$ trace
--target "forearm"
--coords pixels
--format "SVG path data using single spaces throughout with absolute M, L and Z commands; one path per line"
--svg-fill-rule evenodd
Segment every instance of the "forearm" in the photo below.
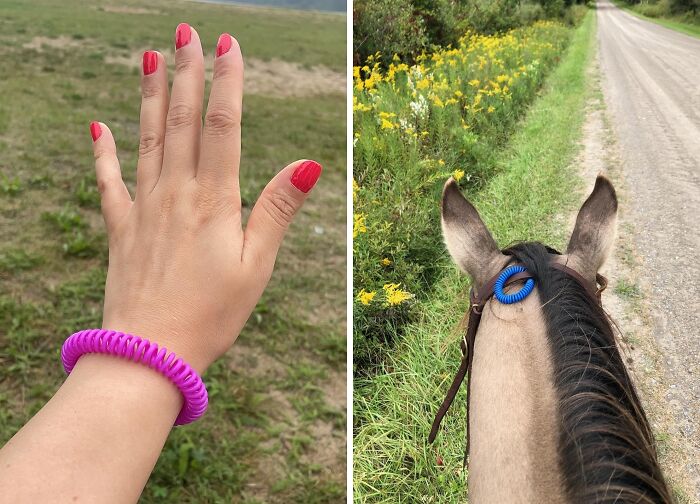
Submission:
M 108 355 L 85 355 L 80 359 L 69 377 L 51 400 L 0 450 L 0 502 L 90 502 L 131 503 L 136 502 L 156 462 L 182 404 L 182 396 L 178 389 L 164 377 L 145 366 Z

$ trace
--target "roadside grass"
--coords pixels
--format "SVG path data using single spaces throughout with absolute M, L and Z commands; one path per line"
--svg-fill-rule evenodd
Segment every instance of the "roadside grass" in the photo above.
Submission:
M 637 4 L 629 4 L 622 0 L 611 0 L 615 5 L 624 10 L 640 18 L 688 35 L 700 38 L 700 15 L 693 17 L 690 15 L 673 15 L 666 12 L 660 4 L 653 4 L 644 2 Z
M 642 296 L 640 288 L 635 284 L 626 279 L 622 278 L 617 283 L 614 288 L 614 292 L 620 296 L 630 300 L 636 299 Z
M 107 256 L 107 247 L 96 187 L 88 125 L 91 120 L 104 120 L 115 134 L 124 178 L 134 192 L 140 98 L 138 69 L 120 62 L 147 48 L 170 50 L 176 23 L 188 20 L 200 31 L 209 60 L 219 32 L 228 31 L 240 38 L 246 59 L 281 59 L 311 68 L 319 65 L 345 72 L 345 20 L 343 16 L 193 3 L 120 2 L 119 12 L 70 0 L 58 4 L 46 1 L 0 3 L 0 57 L 6 70 L 0 76 L 0 261 L 0 445 L 7 441 L 53 394 L 65 378 L 58 353 L 66 336 L 82 328 L 100 326 Z M 345 500 L 345 367 L 346 133 L 345 95 L 333 93 L 288 97 L 253 92 L 245 95 L 241 180 L 244 212 L 248 212 L 267 181 L 285 164 L 299 158 L 315 158 L 326 168 L 317 188 L 290 229 L 268 289 L 233 349 L 204 375 L 212 400 L 206 417 L 191 426 L 174 429 L 140 502 L 274 502 L 327 503 Z
M 468 307 L 467 291 L 469 286 L 467 278 L 458 273 L 444 252 L 438 261 L 441 272 L 440 279 L 417 305 L 417 321 L 408 325 L 377 373 L 370 378 L 356 378 L 354 398 L 354 496 L 357 503 L 429 502 L 442 503 L 464 502 L 466 495 L 466 474 L 462 467 L 465 437 L 465 394 L 462 388 L 443 424 L 434 446 L 427 445 L 427 437 L 434 414 L 441 402 L 459 362 L 459 340 L 461 333 L 458 323 Z M 503 152 L 498 154 L 499 173 L 471 198 L 501 247 L 517 240 L 538 240 L 561 248 L 568 233 L 564 216 L 576 207 L 580 181 L 572 164 L 581 134 L 586 100 L 590 90 L 586 83 L 586 69 L 595 51 L 595 15 L 591 11 L 575 32 L 570 47 Z

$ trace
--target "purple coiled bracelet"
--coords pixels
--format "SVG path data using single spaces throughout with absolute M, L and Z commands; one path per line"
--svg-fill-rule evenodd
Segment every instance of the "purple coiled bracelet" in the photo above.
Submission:
M 159 348 L 157 344 L 133 335 L 105 329 L 88 329 L 72 334 L 64 343 L 61 352 L 61 357 L 66 374 L 70 374 L 82 354 L 93 353 L 110 354 L 144 364 L 166 376 L 182 392 L 184 399 L 184 404 L 175 421 L 174 425 L 182 425 L 190 423 L 201 417 L 207 409 L 208 401 L 208 396 L 206 388 L 201 378 L 194 369 L 173 353 L 169 353 L 165 347 Z

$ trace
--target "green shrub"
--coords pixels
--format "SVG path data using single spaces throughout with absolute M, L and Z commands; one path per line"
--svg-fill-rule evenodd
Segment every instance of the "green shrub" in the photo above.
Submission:
M 543 19 L 556 19 L 565 20 L 571 24 L 579 24 L 586 9 L 579 9 L 572 15 L 570 7 L 578 4 L 585 5 L 585 0 L 474 0 L 466 1 L 444 0 L 358 0 L 354 3 L 353 24 L 354 64 L 359 64 L 378 52 L 390 56 L 395 54 L 408 63 L 413 63 L 418 55 L 434 47 L 456 45 L 463 34 L 469 30 L 484 34 L 493 34 L 528 25 Z M 678 0 L 689 2 L 700 0 Z
M 363 60 L 369 55 L 379 51 L 390 54 L 397 54 L 404 57 L 419 53 L 427 47 L 428 41 L 423 19 L 414 15 L 411 0 L 372 0 L 356 2 L 354 6 L 353 21 L 353 27 L 354 53 L 356 57 Z
M 669 9 L 673 14 L 690 14 L 692 18 L 692 16 L 700 13 L 700 0 L 670 0 Z
M 519 26 L 518 10 L 519 0 L 473 0 L 466 3 L 466 26 L 480 33 L 492 34 Z
M 529 27 L 516 29 L 501 35 L 486 36 L 470 32 L 461 39 L 455 48 L 443 48 L 419 57 L 412 67 L 396 58 L 382 64 L 380 55 L 369 56 L 365 66 L 354 68 L 353 120 L 354 124 L 354 242 L 353 246 L 355 303 L 354 316 L 354 360 L 359 372 L 365 371 L 380 359 L 387 344 L 414 315 L 412 309 L 415 297 L 420 298 L 440 276 L 447 263 L 439 229 L 439 202 L 443 183 L 452 174 L 466 190 L 476 190 L 495 173 L 495 153 L 505 143 L 523 112 L 535 96 L 546 74 L 556 63 L 569 39 L 570 30 L 560 22 L 540 21 Z
M 668 4 L 641 2 L 635 9 L 636 11 L 645 16 L 653 18 L 658 18 L 663 16 L 668 13 Z
M 525 26 L 533 23 L 546 17 L 543 6 L 538 3 L 522 2 L 518 5 L 517 15 L 520 24 Z

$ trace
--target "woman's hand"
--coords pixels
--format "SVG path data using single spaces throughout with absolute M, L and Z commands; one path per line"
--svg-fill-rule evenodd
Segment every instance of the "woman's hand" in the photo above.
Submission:
M 102 123 L 92 123 L 97 178 L 109 240 L 109 262 L 104 307 L 103 328 L 135 334 L 172 350 L 201 373 L 233 344 L 268 283 L 285 230 L 320 175 L 321 166 L 313 161 L 297 161 L 284 168 L 267 185 L 253 209 L 244 232 L 242 225 L 239 180 L 243 78 L 243 62 L 238 42 L 227 33 L 220 36 L 217 47 L 212 87 L 203 127 L 201 122 L 204 85 L 204 62 L 199 36 L 188 24 L 180 24 L 176 32 L 175 75 L 170 98 L 166 63 L 161 53 L 148 51 L 143 60 L 141 126 L 136 195 L 133 202 L 122 180 L 114 139 L 109 129 Z
M 136 334 L 175 352 L 201 373 L 233 344 L 269 279 L 284 231 L 320 175 L 321 166 L 312 161 L 298 161 L 286 167 L 269 183 L 258 200 L 243 232 L 238 178 L 240 153 L 243 64 L 238 42 L 225 33 L 219 40 L 212 88 L 204 128 L 200 125 L 204 83 L 203 57 L 199 37 L 188 25 L 179 25 L 176 34 L 176 72 L 170 100 L 165 61 L 160 53 L 145 53 L 142 83 L 141 137 L 135 200 L 131 198 L 122 180 L 112 134 L 103 123 L 92 123 L 97 175 L 110 249 L 103 327 Z M 136 502 L 155 464 L 183 402 L 181 393 L 164 377 L 143 366 L 107 355 L 92 354 L 81 357 L 65 383 L 45 406 L 0 450 L 0 503 L 33 502 Z

